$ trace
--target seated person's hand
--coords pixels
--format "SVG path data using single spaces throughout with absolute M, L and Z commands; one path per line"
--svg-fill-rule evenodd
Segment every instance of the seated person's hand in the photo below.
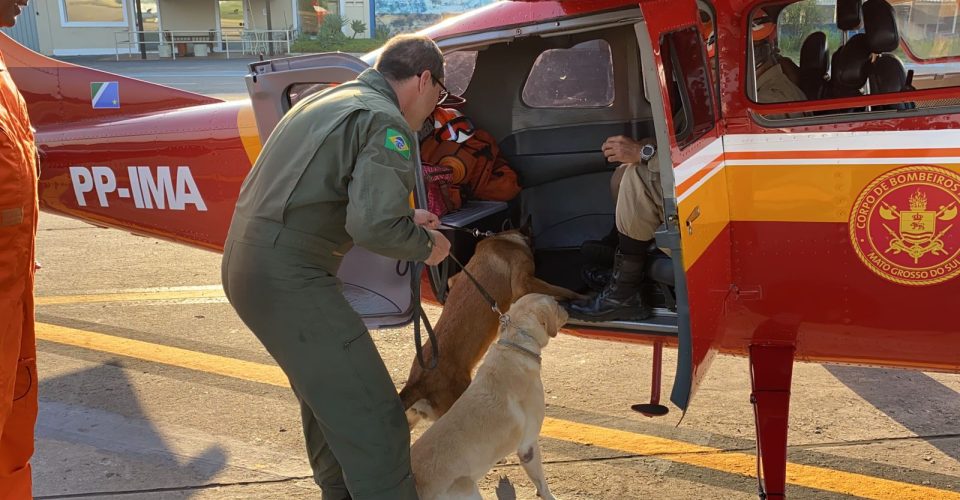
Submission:
M 641 161 L 640 154 L 642 146 L 648 142 L 654 142 L 651 140 L 638 141 L 626 136 L 618 135 L 607 139 L 602 146 L 602 151 L 608 162 L 633 163 L 637 163 Z

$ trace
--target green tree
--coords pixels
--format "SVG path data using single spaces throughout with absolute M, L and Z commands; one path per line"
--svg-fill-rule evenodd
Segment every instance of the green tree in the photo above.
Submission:
M 347 25 L 348 20 L 337 14 L 328 14 L 325 17 L 319 32 L 319 39 L 323 42 L 328 43 L 341 41 L 347 37 L 343 32 L 343 28 Z
M 777 20 L 778 36 L 778 47 L 782 55 L 789 57 L 796 62 L 799 60 L 799 53 L 803 42 L 808 35 L 817 31 L 822 31 L 828 36 L 828 46 L 834 49 L 838 47 L 840 42 L 840 34 L 833 20 L 834 12 L 834 5 L 825 3 L 818 0 L 806 0 L 790 4 L 780 12 Z
M 390 38 L 392 34 L 390 28 L 384 23 L 380 23 L 378 22 L 375 29 L 374 38 L 378 40 L 386 40 Z
M 356 38 L 357 35 L 367 30 L 367 25 L 361 20 L 353 20 L 350 24 L 351 29 L 353 32 L 352 38 Z

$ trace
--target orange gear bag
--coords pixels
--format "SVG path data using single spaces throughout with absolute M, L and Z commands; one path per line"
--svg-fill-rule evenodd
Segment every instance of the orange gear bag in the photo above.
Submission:
M 475 127 L 471 120 L 453 109 L 438 108 L 433 112 L 434 131 L 422 140 L 420 146 L 421 160 L 425 163 L 447 167 L 451 170 L 452 182 L 460 186 L 459 198 L 498 201 L 508 201 L 514 198 L 521 190 L 516 173 L 501 155 L 495 139 L 489 132 Z

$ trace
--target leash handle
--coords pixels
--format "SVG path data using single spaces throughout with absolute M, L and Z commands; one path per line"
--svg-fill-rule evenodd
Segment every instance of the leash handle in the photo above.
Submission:
M 432 370 L 438 365 L 439 351 L 436 337 L 434 331 L 424 310 L 420 297 L 420 277 L 424 264 L 418 263 L 414 265 L 415 272 L 412 274 L 413 284 L 412 288 L 413 294 L 412 299 L 415 301 L 417 310 L 414 313 L 414 334 L 416 354 L 419 365 L 426 370 Z M 421 318 L 427 333 L 429 342 L 431 343 L 431 359 L 429 365 L 424 361 L 421 328 Z
M 414 333 L 416 348 L 416 353 L 418 362 L 421 367 L 427 370 L 433 370 L 438 365 L 439 351 L 436 338 L 432 327 L 423 309 L 422 304 L 418 306 L 418 311 L 414 319 L 415 326 Z M 420 322 L 421 318 L 428 335 L 428 339 L 431 345 L 431 357 L 429 365 L 424 361 Z

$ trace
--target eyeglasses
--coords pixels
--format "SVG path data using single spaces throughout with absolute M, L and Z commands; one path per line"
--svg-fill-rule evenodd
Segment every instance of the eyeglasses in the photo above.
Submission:
M 448 97 L 450 93 L 441 81 L 431 72 L 430 76 L 433 81 L 442 89 L 438 97 L 437 105 L 441 104 Z M 422 74 L 422 72 L 415 75 L 419 78 Z

